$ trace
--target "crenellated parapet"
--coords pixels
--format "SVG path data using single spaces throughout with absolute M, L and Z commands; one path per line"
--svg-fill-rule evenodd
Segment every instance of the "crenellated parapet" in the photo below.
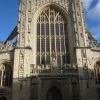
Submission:
M 96 51 L 100 51 L 100 44 L 98 43 L 96 42 L 98 41 L 91 41 L 93 42 L 89 42 L 89 44 L 91 48 L 91 50 Z
M 16 43 L 15 43 L 11 40 L 12 41 L 7 41 L 6 45 L 4 42 L 0 42 L 0 52 L 10 51 L 13 50 L 16 45 Z
M 43 64 L 39 65 L 36 67 L 35 68 L 34 64 L 31 64 L 30 71 L 30 75 L 78 75 L 78 68 L 77 64 L 72 64 L 74 65 L 68 64 L 64 64 L 64 66 L 59 66 L 61 65 L 56 66 L 56 68 L 52 68 L 52 67 L 53 66 L 49 65 L 44 66 Z

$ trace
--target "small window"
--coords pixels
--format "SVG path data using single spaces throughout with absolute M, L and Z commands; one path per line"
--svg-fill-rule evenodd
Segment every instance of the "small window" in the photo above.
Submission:
M 54 35 L 54 24 L 52 22 L 51 27 L 51 35 Z
M 56 43 L 57 52 L 60 52 L 60 40 L 58 39 L 57 38 Z
M 37 35 L 40 35 L 40 24 L 38 22 L 37 27 Z
M 57 22 L 56 27 L 56 34 L 59 35 L 59 24 Z
M 46 27 L 46 35 L 49 35 L 49 24 L 47 22 Z
M 45 64 L 45 56 L 42 56 L 41 59 L 41 64 Z
M 10 66 L 6 64 L 3 65 L 3 66 L 5 70 L 0 70 L 0 86 L 3 87 L 12 87 L 12 70 L 11 66 Z
M 67 24 L 65 22 L 64 27 L 64 32 L 66 35 L 67 31 Z
M 40 56 L 37 56 L 37 65 L 40 65 Z
M 57 64 L 60 65 L 61 65 L 61 57 L 59 56 L 57 56 Z
M 41 51 L 44 52 L 45 52 L 45 39 L 42 39 L 41 42 Z
M 41 34 L 44 35 L 44 24 L 42 22 L 41 27 Z
M 40 52 L 40 39 L 37 39 L 37 52 Z
M 63 35 L 63 24 L 61 22 L 60 27 L 60 34 Z
M 46 52 L 50 52 L 50 48 L 49 39 L 46 39 Z
M 61 51 L 64 52 L 65 51 L 64 48 L 64 39 L 61 39 Z
M 50 64 L 50 56 L 48 54 L 46 57 L 46 64 Z
M 55 40 L 53 39 L 51 39 L 51 50 L 54 51 L 55 51 Z

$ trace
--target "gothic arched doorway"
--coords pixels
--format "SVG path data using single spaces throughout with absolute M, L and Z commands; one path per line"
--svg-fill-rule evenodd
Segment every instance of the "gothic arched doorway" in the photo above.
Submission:
M 54 86 L 50 88 L 47 93 L 47 100 L 62 100 L 62 95 L 60 91 L 57 87 Z

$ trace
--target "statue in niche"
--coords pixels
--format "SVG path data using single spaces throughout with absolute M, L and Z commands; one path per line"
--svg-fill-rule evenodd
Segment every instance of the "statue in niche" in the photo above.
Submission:
M 85 50 L 82 49 L 83 58 L 86 58 L 86 54 Z
M 33 85 L 31 89 L 31 93 L 33 98 L 37 96 L 36 85 Z
M 76 40 L 78 40 L 78 34 L 76 32 Z
M 23 5 L 26 5 L 26 1 L 24 0 L 23 3 Z
M 20 67 L 20 69 L 23 69 L 24 68 L 24 64 L 21 64 Z
M 18 47 L 19 45 L 19 31 L 16 39 L 17 45 Z
M 54 51 L 53 51 L 51 55 L 51 66 L 52 68 L 56 68 L 57 64 L 56 59 L 56 55 Z
M 5 47 L 4 42 L 0 42 L 0 49 L 5 49 Z
M 21 50 L 20 53 L 21 60 L 24 60 L 24 50 Z
M 5 70 L 5 67 L 2 63 L 0 66 L 0 70 L 3 71 Z
M 25 15 L 25 13 L 26 12 L 22 11 L 22 14 Z
M 81 38 L 85 37 L 83 35 L 83 33 L 80 33 Z
M 25 22 L 23 21 L 22 25 L 25 26 Z
M 83 65 L 85 69 L 89 68 L 86 66 L 88 66 L 85 62 Z
M 13 42 L 9 40 L 8 42 L 7 40 L 7 46 L 8 48 L 13 46 Z

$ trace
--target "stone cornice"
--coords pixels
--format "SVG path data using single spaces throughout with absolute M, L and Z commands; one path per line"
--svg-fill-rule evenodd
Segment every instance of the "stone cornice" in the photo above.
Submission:
M 91 47 L 75 47 L 75 49 L 91 49 Z
M 33 49 L 29 46 L 25 47 L 17 47 L 16 45 L 15 49 L 28 49 L 32 50 Z

